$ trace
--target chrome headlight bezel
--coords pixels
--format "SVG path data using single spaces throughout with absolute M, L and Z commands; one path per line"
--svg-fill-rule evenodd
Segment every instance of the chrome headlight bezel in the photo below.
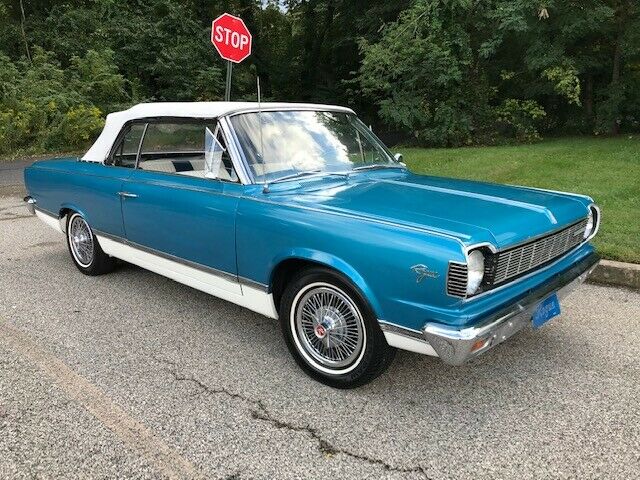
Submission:
M 466 295 L 469 297 L 475 294 L 480 290 L 485 274 L 485 262 L 486 258 L 481 249 L 475 249 L 467 253 L 467 278 Z
M 600 225 L 600 221 L 601 217 L 600 210 L 595 204 L 591 204 L 588 208 L 589 208 L 588 221 L 584 234 L 584 240 L 588 241 L 594 237 L 598 231 Z

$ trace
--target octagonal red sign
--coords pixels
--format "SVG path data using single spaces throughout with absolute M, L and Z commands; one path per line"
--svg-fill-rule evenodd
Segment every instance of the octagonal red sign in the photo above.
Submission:
M 216 18 L 212 23 L 211 41 L 222 58 L 236 63 L 240 63 L 250 55 L 251 51 L 252 37 L 243 20 L 227 13 L 225 13 Z

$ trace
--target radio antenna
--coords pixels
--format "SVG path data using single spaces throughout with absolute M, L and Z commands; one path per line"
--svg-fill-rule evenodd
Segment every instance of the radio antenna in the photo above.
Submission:
M 263 175 L 266 175 L 266 172 L 264 158 L 263 132 L 261 101 L 261 97 L 260 80 L 258 75 L 256 75 L 257 85 L 257 97 L 258 107 L 259 125 L 260 147 L 260 154 L 261 162 L 263 166 Z M 263 193 L 269 193 L 269 185 L 266 179 L 263 188 Z

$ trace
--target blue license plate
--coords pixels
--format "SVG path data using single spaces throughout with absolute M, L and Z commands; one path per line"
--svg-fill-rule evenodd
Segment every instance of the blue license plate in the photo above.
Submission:
M 532 317 L 532 323 L 534 328 L 540 328 L 547 322 L 554 317 L 560 315 L 560 304 L 557 295 L 554 293 L 541 302 L 535 310 Z

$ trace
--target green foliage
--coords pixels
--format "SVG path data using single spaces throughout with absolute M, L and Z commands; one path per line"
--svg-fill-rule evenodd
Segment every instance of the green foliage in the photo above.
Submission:
M 580 105 L 580 98 L 581 88 L 577 70 L 572 67 L 566 67 L 556 66 L 545 69 L 542 73 L 545 78 L 553 83 L 554 89 L 557 93 L 565 97 L 570 104 Z
M 488 24 L 482 20 L 477 22 L 472 30 L 467 28 L 468 19 L 486 7 L 488 2 L 470 2 L 466 0 L 438 0 L 434 1 L 418 1 L 401 14 L 400 18 L 385 29 L 380 41 L 376 43 L 361 42 L 363 57 L 359 78 L 363 92 L 379 105 L 381 118 L 397 128 L 409 128 L 419 142 L 444 146 L 468 144 L 472 139 L 472 132 L 483 125 L 488 109 L 488 100 L 491 93 L 484 70 L 481 66 L 485 62 L 476 46 L 489 36 Z
M 232 99 L 255 100 L 257 74 L 260 78 L 265 100 L 332 102 L 350 106 L 379 131 L 417 144 L 450 146 L 534 140 L 551 132 L 611 134 L 640 131 L 640 5 L 637 0 L 467 0 L 230 0 L 221 3 L 201 0 L 31 0 L 25 3 L 24 21 L 18 1 L 0 0 L 0 150 L 65 148 L 90 142 L 97 131 L 96 109 L 101 117 L 140 101 L 220 100 L 223 96 L 225 65 L 210 43 L 211 20 L 225 11 L 241 16 L 253 34 L 253 53 L 244 63 L 234 66 Z
M 499 106 L 495 108 L 496 118 L 499 125 L 506 131 L 508 136 L 516 138 L 519 141 L 528 143 L 541 139 L 537 127 L 546 115 L 546 111 L 535 101 L 531 100 L 505 99 Z
M 496 137 L 531 142 L 545 132 L 563 130 L 600 133 L 638 130 L 638 74 L 633 68 L 640 60 L 640 5 L 635 1 L 620 0 L 615 2 L 599 0 L 538 2 L 533 0 L 417 0 L 383 31 L 379 41 L 361 43 L 362 60 L 358 79 L 362 90 L 378 107 L 382 120 L 398 129 L 409 129 L 421 144 L 452 146 L 473 143 L 491 143 Z
M 51 130 L 46 137 L 44 147 L 51 150 L 63 148 L 74 150 L 85 145 L 99 134 L 104 125 L 104 120 L 100 109 L 94 106 L 90 107 L 83 105 L 79 105 L 68 110 L 56 124 L 51 126 Z
M 103 113 L 118 108 L 129 100 L 125 87 L 125 82 L 112 63 L 113 52 L 106 50 L 100 53 L 90 50 L 82 57 L 72 57 L 70 66 L 64 71 L 54 54 L 37 47 L 32 52 L 32 63 L 24 59 L 14 63 L 5 54 L 0 54 L 0 154 L 20 149 L 40 150 L 45 149 L 68 149 L 86 145 L 99 131 L 103 124 Z

